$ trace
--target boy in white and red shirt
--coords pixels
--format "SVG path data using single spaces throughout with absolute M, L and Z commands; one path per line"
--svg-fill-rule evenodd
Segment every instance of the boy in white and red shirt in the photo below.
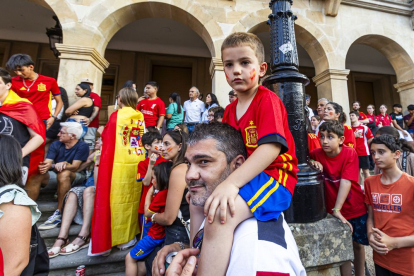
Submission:
M 373 257 L 375 265 L 376 275 L 405 275 L 403 276 L 413 275 L 414 269 L 414 195 L 414 177 L 402 172 L 398 167 L 396 162 L 399 158 L 402 152 L 401 146 L 400 142 L 390 135 L 384 134 L 373 139 L 370 145 L 371 152 L 376 165 L 382 170 L 382 174 L 369 177 L 365 181 L 365 202 L 368 207 L 368 212 L 367 229 L 370 245 L 373 249 Z
M 164 120 L 165 114 L 165 105 L 163 101 L 158 97 L 157 98 L 157 93 L 159 89 L 158 83 L 154 81 L 150 81 L 146 83 L 144 95 L 138 99 L 137 110 L 141 111 L 144 116 L 145 124 L 146 129 L 150 131 L 155 130 L 159 131 L 162 126 Z
M 369 163 L 369 154 L 370 156 L 369 144 L 374 137 L 370 129 L 359 121 L 359 116 L 358 111 L 350 111 L 350 119 L 353 131 L 355 136 L 356 144 L 355 148 L 357 152 L 359 161 L 359 168 L 362 170 L 364 179 L 360 179 L 360 184 L 363 185 L 365 179 L 370 176 L 369 171 L 370 164 Z
M 327 212 L 336 217 L 351 228 L 353 242 L 355 275 L 365 275 L 365 254 L 364 245 L 368 245 L 368 241 L 366 229 L 367 212 L 361 187 L 358 183 L 359 173 L 358 160 L 358 156 L 355 149 L 344 145 L 344 126 L 336 120 L 332 120 L 323 123 L 319 128 L 319 132 L 322 148 L 316 149 L 310 153 L 311 163 L 314 167 L 323 171 L 323 175 L 325 183 L 325 202 Z M 341 275 L 351 275 L 352 271 L 351 262 L 347 262 L 341 266 Z

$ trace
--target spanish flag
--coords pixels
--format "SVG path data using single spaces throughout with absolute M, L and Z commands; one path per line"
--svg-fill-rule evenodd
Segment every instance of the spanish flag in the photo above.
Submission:
M 117 245 L 125 243 L 133 239 L 136 235 L 140 233 L 137 213 L 140 201 L 141 191 L 141 186 L 137 184 L 136 179 L 138 163 L 145 160 L 145 153 L 141 138 L 144 133 L 144 118 L 141 112 L 137 111 L 130 107 L 124 107 L 112 114 L 102 134 L 102 150 L 97 181 L 91 232 L 92 245 L 91 254 L 98 254 L 106 251 Z
M 40 162 L 43 162 L 44 158 L 44 147 L 46 139 L 45 134 L 46 133 L 45 126 L 43 122 L 38 115 L 30 101 L 24 98 L 19 97 L 14 91 L 10 90 L 9 89 L 9 93 L 4 102 L 0 107 L 0 113 L 13 118 L 18 121 L 22 123 L 31 129 L 42 137 L 44 141 L 42 145 L 30 154 L 29 177 L 34 174 L 38 173 L 38 166 Z

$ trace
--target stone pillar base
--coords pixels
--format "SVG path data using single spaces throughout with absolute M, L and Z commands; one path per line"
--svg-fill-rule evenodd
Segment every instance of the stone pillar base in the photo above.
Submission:
M 295 238 L 299 251 L 300 257 L 305 268 L 308 276 L 325 275 L 335 276 L 340 274 L 340 267 L 344 262 L 352 260 L 354 257 L 352 243 L 352 235 L 349 227 L 330 215 L 328 217 L 315 223 L 304 223 L 306 224 L 293 223 L 289 224 L 291 230 Z

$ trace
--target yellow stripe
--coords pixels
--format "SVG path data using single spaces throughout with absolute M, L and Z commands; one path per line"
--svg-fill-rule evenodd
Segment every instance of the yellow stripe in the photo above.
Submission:
M 279 170 L 279 178 L 278 183 L 281 183 L 282 182 L 282 178 L 283 172 L 280 168 Z
M 289 163 L 283 163 L 283 164 L 282 168 L 285 169 L 287 168 L 287 164 Z
M 274 179 L 275 178 L 271 177 L 268 182 L 261 187 L 256 194 L 246 203 L 250 206 L 260 195 L 268 186 L 270 186 Z
M 285 156 L 284 155 L 283 153 L 282 155 L 279 155 L 282 157 L 283 161 L 284 162 L 288 161 L 287 160 Z
M 293 160 L 292 156 L 286 153 L 284 154 L 290 159 L 288 160 Z
M 277 181 L 275 186 L 276 187 L 274 187 L 259 201 L 251 210 L 252 213 L 254 213 L 256 209 L 262 205 L 270 196 L 272 194 L 278 189 L 279 185 L 279 184 Z
M 147 210 L 152 213 L 157 213 L 149 209 Z M 145 218 L 145 213 L 144 216 Z
M 283 182 L 283 186 L 286 187 L 286 183 L 288 176 L 288 175 L 286 172 L 285 175 Z

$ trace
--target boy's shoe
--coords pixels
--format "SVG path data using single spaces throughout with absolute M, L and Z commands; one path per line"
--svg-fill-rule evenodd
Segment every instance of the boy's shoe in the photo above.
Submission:
M 48 218 L 49 219 L 37 228 L 40 230 L 47 230 L 55 228 L 59 226 L 60 226 L 62 217 L 59 210 L 56 210 L 53 214 L 53 215 Z

